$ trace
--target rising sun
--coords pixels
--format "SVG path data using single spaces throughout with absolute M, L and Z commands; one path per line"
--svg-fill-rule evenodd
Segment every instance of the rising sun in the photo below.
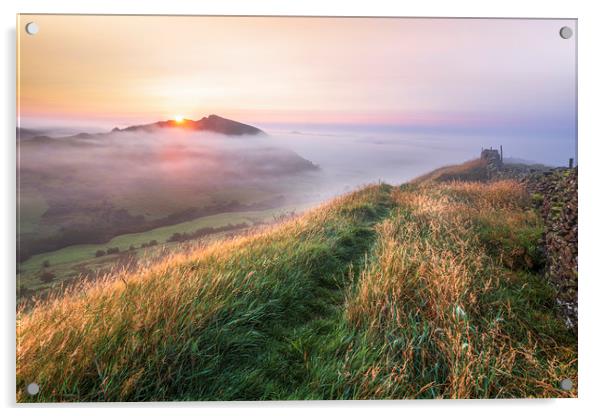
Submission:
M 184 121 L 184 117 L 180 115 L 176 115 L 174 118 L 174 119 L 176 123 L 180 123 Z

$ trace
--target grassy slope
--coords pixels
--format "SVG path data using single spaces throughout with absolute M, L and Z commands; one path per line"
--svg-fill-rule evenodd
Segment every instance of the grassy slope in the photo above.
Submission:
M 17 394 L 20 401 L 33 400 L 22 393 L 25 385 L 33 379 L 42 386 L 38 401 L 115 400 L 235 400 L 282 399 L 572 396 L 577 392 L 561 392 L 557 382 L 566 377 L 576 380 L 576 341 L 555 316 L 553 291 L 534 274 L 538 266 L 536 245 L 541 232 L 540 220 L 528 207 L 528 199 L 523 189 L 513 181 L 491 184 L 430 182 L 393 188 L 386 185 L 372 186 L 331 202 L 301 217 L 255 235 L 218 243 L 187 256 L 175 256 L 147 270 L 90 286 L 84 291 L 73 292 L 18 315 Z
M 413 180 L 412 183 L 417 183 L 438 182 L 458 180 L 461 181 L 485 181 L 488 177 L 486 160 L 482 159 L 475 159 L 459 165 L 455 165 L 445 166 L 434 170 Z

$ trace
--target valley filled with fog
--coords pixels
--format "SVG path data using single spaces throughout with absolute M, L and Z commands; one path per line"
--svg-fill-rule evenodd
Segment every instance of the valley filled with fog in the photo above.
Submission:
M 491 137 L 476 135 L 406 132 L 380 128 L 350 128 L 281 126 L 258 135 L 225 135 L 204 131 L 191 131 L 180 128 L 159 128 L 146 131 L 121 131 L 63 136 L 60 132 L 23 129 L 19 143 L 19 223 L 20 259 L 78 244 L 102 244 L 121 234 L 137 233 L 213 215 L 231 212 L 257 212 L 283 208 L 297 213 L 332 197 L 366 184 L 381 181 L 397 185 L 439 167 L 477 158 L 482 147 L 503 145 L 505 156 L 516 160 L 562 166 L 574 152 L 573 145 L 566 140 L 549 138 Z

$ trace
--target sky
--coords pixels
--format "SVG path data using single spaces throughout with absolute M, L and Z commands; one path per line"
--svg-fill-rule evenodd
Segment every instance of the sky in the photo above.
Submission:
M 298 124 L 400 126 L 410 130 L 492 132 L 562 136 L 569 140 L 575 140 L 576 110 L 575 36 L 567 41 L 559 36 L 560 26 L 577 27 L 574 20 L 354 18 L 316 18 L 95 16 L 21 15 L 18 24 L 18 106 L 21 125 L 88 125 L 112 127 L 170 119 L 180 115 L 193 120 L 212 113 L 262 127 Z M 25 35 L 24 26 L 34 20 L 40 28 L 36 36 Z

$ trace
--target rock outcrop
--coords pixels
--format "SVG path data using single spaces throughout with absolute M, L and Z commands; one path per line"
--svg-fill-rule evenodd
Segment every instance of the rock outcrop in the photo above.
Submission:
M 578 249 L 578 176 L 577 169 L 559 168 L 543 172 L 533 173 L 525 177 L 522 181 L 532 196 L 534 203 L 541 213 L 544 221 L 545 228 L 543 240 L 543 246 L 545 253 L 545 278 L 550 281 L 557 291 L 557 301 L 566 324 L 577 332 L 578 324 L 578 273 L 577 269 Z

